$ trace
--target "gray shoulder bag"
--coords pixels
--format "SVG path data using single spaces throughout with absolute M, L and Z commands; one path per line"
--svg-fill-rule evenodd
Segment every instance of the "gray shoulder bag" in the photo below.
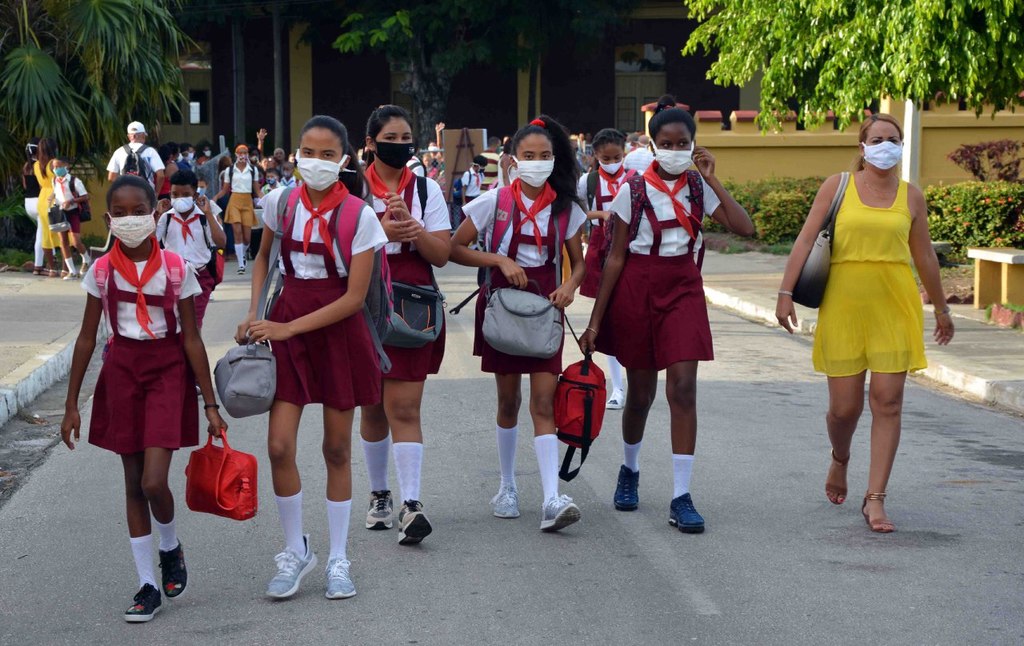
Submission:
M 822 228 L 818 234 L 811 251 L 802 268 L 797 282 L 793 290 L 793 301 L 801 305 L 812 308 L 819 308 L 825 292 L 831 265 L 831 248 L 834 238 L 837 213 L 843 200 L 851 173 L 843 172 L 840 177 L 839 185 L 829 208 Z
M 216 387 L 221 401 L 230 416 L 237 418 L 259 415 L 269 411 L 276 395 L 276 361 L 270 347 L 265 344 L 250 343 L 233 347 L 217 362 L 214 372 Z M 292 188 L 285 188 L 277 203 L 278 229 L 274 231 L 274 238 L 268 260 L 268 269 L 257 306 L 257 312 L 263 319 L 268 314 L 280 289 L 280 284 L 274 290 L 274 296 L 268 306 L 271 288 L 279 274 L 278 261 L 283 233 L 283 220 Z

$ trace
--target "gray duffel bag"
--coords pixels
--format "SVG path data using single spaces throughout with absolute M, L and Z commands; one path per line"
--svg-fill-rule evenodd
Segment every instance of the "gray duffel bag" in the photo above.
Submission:
M 555 355 L 561 346 L 564 336 L 562 312 L 546 298 L 536 293 L 512 288 L 501 288 L 491 292 L 487 301 L 482 328 L 484 339 L 494 349 L 509 355 L 546 359 Z

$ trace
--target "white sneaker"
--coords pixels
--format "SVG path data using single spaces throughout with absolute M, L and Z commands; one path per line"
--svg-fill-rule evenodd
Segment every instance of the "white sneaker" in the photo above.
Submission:
M 606 404 L 606 409 L 611 410 L 619 410 L 624 409 L 625 395 L 622 389 L 614 389 Z
M 355 587 L 350 576 L 350 561 L 340 558 L 330 559 L 326 570 L 327 578 L 327 589 L 325 595 L 327 599 L 343 599 L 352 597 L 356 595 Z
M 561 495 L 550 499 L 544 505 L 542 511 L 542 521 L 539 529 L 546 532 L 556 532 L 580 520 L 581 516 L 579 508 L 574 504 L 571 498 L 565 495 Z
M 518 518 L 520 514 L 518 502 L 518 494 L 516 486 L 512 483 L 507 485 L 502 485 L 497 494 L 492 498 L 491 503 L 494 517 L 509 519 Z
M 317 558 L 310 548 L 308 535 L 304 535 L 304 540 L 306 547 L 306 555 L 299 555 L 290 550 L 286 549 L 274 557 L 278 570 L 274 578 L 269 582 L 266 594 L 271 597 L 282 599 L 291 597 L 296 593 L 303 577 L 316 566 Z

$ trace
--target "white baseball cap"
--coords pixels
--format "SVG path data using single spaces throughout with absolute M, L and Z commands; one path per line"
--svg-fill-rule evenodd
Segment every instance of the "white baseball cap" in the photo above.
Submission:
M 127 134 L 131 135 L 134 134 L 147 134 L 144 126 L 141 122 L 135 121 L 128 124 L 127 129 Z
M 434 144 L 430 144 L 428 147 L 428 152 L 432 153 L 441 152 L 441 149 Z

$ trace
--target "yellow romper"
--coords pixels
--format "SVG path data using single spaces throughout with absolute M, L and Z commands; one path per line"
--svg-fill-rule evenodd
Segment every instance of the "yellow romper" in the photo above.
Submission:
M 60 248 L 60 235 L 50 231 L 49 226 L 48 214 L 51 199 L 54 193 L 53 184 L 54 175 L 51 168 L 44 177 L 39 161 L 34 161 L 33 166 L 33 172 L 40 186 L 38 203 L 39 225 L 42 229 L 42 248 L 50 250 Z
M 820 309 L 813 350 L 814 369 L 831 377 L 853 376 L 866 370 L 882 373 L 897 373 L 924 369 L 927 365 L 924 353 L 922 301 L 912 272 L 909 239 L 912 218 L 909 208 L 906 182 L 900 182 L 895 202 L 888 209 L 865 206 L 859 196 L 852 176 L 837 216 L 830 274 Z

